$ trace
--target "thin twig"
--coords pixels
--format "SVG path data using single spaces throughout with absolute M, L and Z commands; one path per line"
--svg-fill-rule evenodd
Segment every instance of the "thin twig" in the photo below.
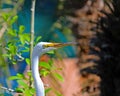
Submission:
M 6 24 L 4 23 L 3 22 L 2 27 L 0 30 L 0 37 L 1 39 L 3 35 L 7 28 Z
M 18 93 L 19 94 L 24 93 L 22 91 L 18 90 L 16 90 L 2 86 L 0 84 L 0 89 L 4 90 L 5 91 L 13 94 L 14 93 Z
M 8 88 L 1 86 L 0 87 L 0 88 L 7 91 L 11 93 L 12 91 L 12 93 L 16 91 L 15 90 Z
M 35 12 L 35 6 L 36 0 L 32 0 L 31 14 L 31 35 L 30 48 L 30 60 L 32 60 L 32 53 L 33 49 L 34 37 L 34 26 Z M 29 84 L 30 88 L 32 84 L 31 80 L 31 76 L 28 78 L 30 78 L 29 81 L 30 79 Z M 31 69 L 31 64 L 30 66 L 30 71 Z

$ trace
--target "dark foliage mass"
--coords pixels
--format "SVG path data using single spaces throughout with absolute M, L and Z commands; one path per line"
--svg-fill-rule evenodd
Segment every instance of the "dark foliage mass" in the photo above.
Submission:
M 100 47 L 100 51 L 98 51 L 94 50 L 94 51 L 100 58 L 100 60 L 96 63 L 98 63 L 98 67 L 97 68 L 99 72 L 99 76 L 101 77 L 101 88 L 100 86 L 101 92 L 101 96 L 120 96 L 120 74 L 119 76 L 120 70 L 120 51 L 119 53 L 120 47 L 120 31 L 119 33 L 120 27 L 120 7 L 119 9 L 120 0 L 114 0 L 111 2 L 106 2 L 106 3 L 109 8 L 111 12 L 101 11 L 105 16 L 100 18 L 97 25 L 97 30 L 96 40 L 95 37 L 93 41 L 97 41 L 93 43 L 97 46 L 99 49 Z

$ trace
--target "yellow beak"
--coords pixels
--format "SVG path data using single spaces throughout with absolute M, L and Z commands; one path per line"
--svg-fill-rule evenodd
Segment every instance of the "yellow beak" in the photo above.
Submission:
M 73 42 L 70 42 L 66 43 L 49 43 L 44 45 L 44 47 L 53 47 L 57 48 L 67 46 L 76 45 L 78 43 Z

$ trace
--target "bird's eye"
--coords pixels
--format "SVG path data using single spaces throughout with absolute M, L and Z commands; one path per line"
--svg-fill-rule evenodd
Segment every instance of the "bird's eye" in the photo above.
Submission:
M 46 45 L 43 45 L 43 49 L 48 48 L 50 46 Z
M 44 45 L 41 47 L 44 49 L 47 47 Z

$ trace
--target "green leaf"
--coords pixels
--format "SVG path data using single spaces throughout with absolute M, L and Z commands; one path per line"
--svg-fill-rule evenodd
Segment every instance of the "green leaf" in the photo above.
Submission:
M 44 62 L 40 62 L 40 66 L 47 69 L 50 69 L 52 67 L 48 64 L 50 63 Z
M 23 34 L 26 41 L 30 42 L 30 34 L 26 33 Z
M 40 73 L 42 76 L 47 76 L 50 72 L 48 70 L 42 69 L 41 68 Z
M 19 93 L 23 93 L 25 91 L 21 88 L 16 88 L 15 91 Z
M 35 92 L 35 88 L 30 88 L 30 92 L 32 95 L 35 94 L 36 90 Z
M 53 60 L 51 58 L 48 62 L 51 67 L 53 66 Z
M 17 48 L 14 44 L 13 46 L 9 46 L 9 50 L 13 56 L 14 55 L 17 53 Z
M 22 34 L 24 32 L 25 28 L 25 26 L 21 25 L 19 27 L 19 34 Z
M 54 27 L 57 28 L 61 29 L 62 27 L 61 23 L 57 22 L 55 24 L 54 22 Z
M 24 93 L 25 96 L 32 96 L 33 95 L 29 89 L 26 89 Z
M 31 59 L 27 58 L 25 60 L 28 65 L 30 65 L 30 60 Z
M 36 39 L 36 42 L 39 42 L 42 37 L 40 36 L 39 35 Z
M 22 45 L 23 43 L 23 46 L 26 42 L 30 42 L 30 35 L 26 33 L 22 34 L 19 34 L 19 37 Z
M 3 13 L 5 14 L 2 14 L 3 19 L 6 21 L 8 21 L 8 20 L 10 16 L 11 15 L 7 13 Z
M 63 82 L 64 80 L 64 79 L 60 74 L 56 73 L 54 73 L 54 76 L 59 80 Z
M 45 88 L 45 93 L 47 93 L 53 89 L 51 88 L 47 88 L 46 90 Z
M 16 76 L 12 76 L 7 79 L 12 80 L 13 80 L 22 79 Z
M 19 85 L 24 87 L 27 88 L 29 87 L 28 84 L 27 84 L 22 80 L 17 80 L 17 81 Z
M 12 76 L 7 79 L 11 80 L 16 80 L 23 79 L 25 77 L 23 75 L 18 73 L 16 76 Z
M 30 48 L 26 47 L 23 48 L 26 48 L 21 51 L 23 52 L 29 52 Z
M 56 96 L 64 96 L 59 92 L 57 91 L 55 92 Z
M 67 35 L 72 33 L 71 29 L 67 27 L 64 27 L 63 29 L 63 33 Z
M 6 57 L 10 57 L 10 54 L 3 54 L 2 56 Z
M 8 34 L 14 37 L 18 36 L 17 35 L 16 30 L 10 29 L 8 29 Z
M 23 44 L 24 46 L 25 42 L 25 38 L 23 34 L 19 35 L 19 37 L 22 45 Z
M 28 72 L 27 70 L 27 75 L 30 76 L 32 76 L 32 72 L 29 70 Z
M 16 60 L 12 60 L 12 64 L 17 64 L 17 61 Z
M 10 21 L 11 26 L 18 18 L 17 14 L 16 16 L 14 16 Z
M 24 78 L 24 74 L 17 73 L 17 76 L 21 78 Z

